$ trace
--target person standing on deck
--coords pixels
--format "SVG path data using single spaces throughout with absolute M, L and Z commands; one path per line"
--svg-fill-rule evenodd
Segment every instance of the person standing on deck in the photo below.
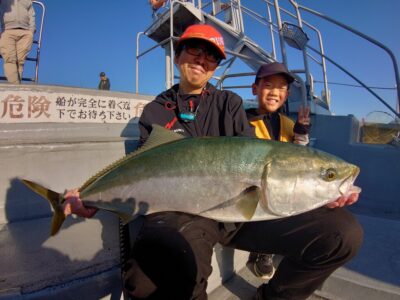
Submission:
M 101 90 L 110 90 L 110 81 L 108 77 L 107 79 L 105 72 L 101 72 L 100 75 L 100 81 L 98 85 L 98 89 Z
M 0 53 L 3 59 L 3 63 L 4 73 L 7 79 L 7 81 L 13 84 L 19 84 L 21 83 L 24 66 L 26 58 L 33 44 L 33 36 L 36 29 L 35 24 L 35 14 L 31 0 L 0 0 L 0 7 L 1 28 L 0 45 Z

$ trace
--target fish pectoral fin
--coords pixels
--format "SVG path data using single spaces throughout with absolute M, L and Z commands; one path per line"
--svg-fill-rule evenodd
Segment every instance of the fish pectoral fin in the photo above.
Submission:
M 254 215 L 258 205 L 260 192 L 260 188 L 256 186 L 250 186 L 243 190 L 240 194 L 206 210 L 202 211 L 199 215 L 203 215 L 204 216 L 209 217 L 209 213 L 217 211 L 224 211 L 229 213 L 233 208 L 235 214 L 238 213 L 242 216 L 247 220 L 250 220 Z
M 246 220 L 251 220 L 251 219 L 255 213 L 260 197 L 260 195 L 261 191 L 259 187 L 255 186 L 251 186 L 242 192 L 237 198 L 236 207 L 237 209 L 242 215 Z

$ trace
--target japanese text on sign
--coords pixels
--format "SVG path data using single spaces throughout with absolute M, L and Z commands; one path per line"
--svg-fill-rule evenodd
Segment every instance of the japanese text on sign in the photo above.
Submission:
M 13 122 L 79 122 L 102 123 L 126 123 L 132 121 L 136 123 L 148 101 L 142 100 L 103 97 L 81 96 L 61 94 L 47 93 L 22 92 L 8 93 L 4 92 L 0 94 L 0 122 L 4 123 Z

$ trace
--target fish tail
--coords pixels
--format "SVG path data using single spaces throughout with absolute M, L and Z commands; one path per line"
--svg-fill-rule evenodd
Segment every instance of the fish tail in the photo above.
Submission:
M 51 235 L 53 236 L 57 234 L 63 223 L 65 219 L 65 215 L 62 206 L 63 195 L 46 188 L 34 182 L 22 179 L 20 180 L 33 191 L 43 197 L 49 201 L 53 209 L 54 213 L 52 218 L 51 231 Z

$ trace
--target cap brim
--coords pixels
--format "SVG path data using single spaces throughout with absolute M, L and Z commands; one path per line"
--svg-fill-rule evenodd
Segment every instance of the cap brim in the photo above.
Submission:
M 199 37 L 184 37 L 179 39 L 176 45 L 178 47 L 182 42 L 193 39 L 194 40 L 200 40 L 205 42 L 212 46 L 223 59 L 226 59 L 226 54 L 214 43 L 207 39 Z
M 289 84 L 290 83 L 291 83 L 295 81 L 295 79 L 291 74 L 285 73 L 279 73 L 277 74 L 281 74 L 285 76 Z
M 263 74 L 261 74 L 255 78 L 261 79 L 259 78 L 263 78 L 274 75 L 281 75 L 285 77 L 289 84 L 295 81 L 295 77 L 288 73 L 280 71 L 275 71 L 277 72 L 270 72 Z

